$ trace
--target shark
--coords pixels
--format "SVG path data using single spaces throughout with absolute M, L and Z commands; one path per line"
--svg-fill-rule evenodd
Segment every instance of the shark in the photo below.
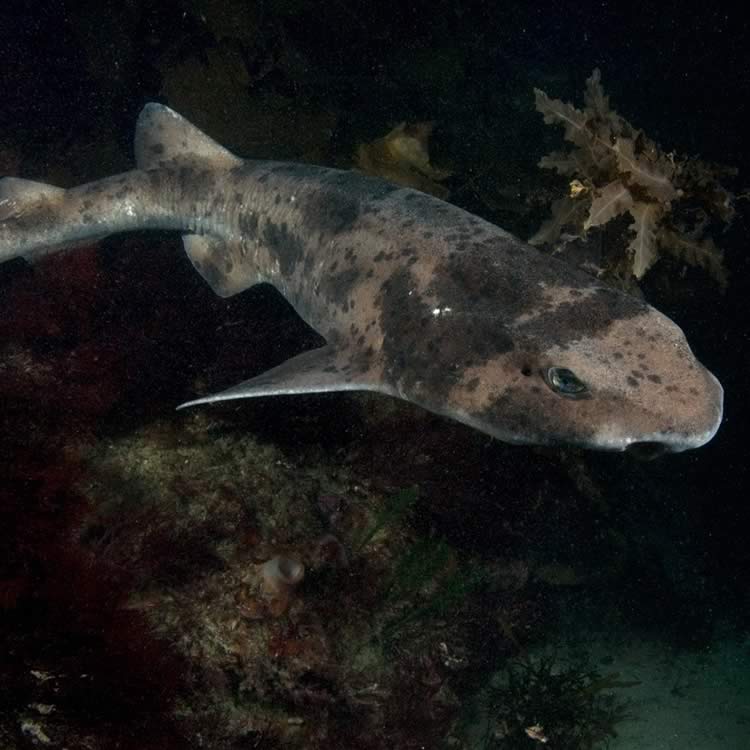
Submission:
M 181 407 L 262 396 L 364 390 L 387 394 L 453 419 L 505 442 L 648 453 L 678 452 L 703 446 L 714 436 L 722 420 L 723 392 L 719 381 L 695 358 L 680 327 L 656 309 L 529 245 L 488 221 L 435 197 L 356 172 L 298 163 L 240 159 L 166 105 L 148 102 L 138 117 L 135 138 L 135 170 L 67 189 L 13 177 L 0 179 L 0 262 L 17 257 L 30 259 L 119 232 L 153 229 L 178 231 L 192 264 L 217 295 L 228 298 L 262 282 L 274 285 L 326 342 L 227 390 L 194 399 Z

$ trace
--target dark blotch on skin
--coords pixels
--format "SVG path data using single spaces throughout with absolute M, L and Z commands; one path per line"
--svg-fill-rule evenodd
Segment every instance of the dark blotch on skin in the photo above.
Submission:
M 637 379 L 631 376 L 627 376 L 627 383 L 632 387 L 639 387 L 639 383 Z
M 155 143 L 150 146 L 150 150 L 152 154 L 157 155 L 162 155 L 165 150 L 163 143 Z
M 268 221 L 263 228 L 263 239 L 271 252 L 279 261 L 281 273 L 289 276 L 304 256 L 304 244 L 301 239 L 289 231 L 287 223 L 278 224 Z
M 59 215 L 57 210 L 53 208 L 46 201 L 35 206 L 33 210 L 25 211 L 15 215 L 12 215 L 2 221 L 2 225 L 14 231 L 23 232 L 27 232 L 38 231 L 40 227 L 56 227 L 59 223 Z
M 593 293 L 587 297 L 565 302 L 547 314 L 541 314 L 527 325 L 521 326 L 523 331 L 563 346 L 582 337 L 596 338 L 599 333 L 607 330 L 614 321 L 633 318 L 649 310 L 643 302 L 618 291 L 603 287 L 596 287 Z
M 653 375 L 648 375 L 648 380 L 656 384 L 661 384 L 662 381 L 660 376 L 651 374 Z
M 378 178 L 367 176 L 357 172 L 350 171 L 324 170 L 325 174 L 319 178 L 323 183 L 345 194 L 363 201 L 379 201 L 402 189 L 395 185 Z
M 304 224 L 314 230 L 325 234 L 334 235 L 353 227 L 360 215 L 360 207 L 359 200 L 350 196 L 333 196 L 324 191 L 318 191 L 300 203 Z
M 299 181 L 299 194 L 306 196 L 299 204 L 303 222 L 313 230 L 324 234 L 333 235 L 346 231 L 356 224 L 361 215 L 377 207 L 377 203 L 399 189 L 395 186 L 382 180 L 365 176 L 354 172 L 346 172 L 303 165 L 280 165 L 272 170 L 274 174 L 285 175 Z
M 146 173 L 150 187 L 155 191 L 161 191 L 165 186 L 167 174 L 162 170 L 146 170 L 145 175 Z
M 373 348 L 370 346 L 363 350 L 361 349 L 356 350 L 351 356 L 348 364 L 350 368 L 360 373 L 364 373 L 371 369 L 372 364 L 372 360 L 374 353 Z
M 238 225 L 240 230 L 245 237 L 249 239 L 253 239 L 257 236 L 258 226 L 258 217 L 256 213 L 252 212 L 248 212 L 246 213 L 242 213 L 238 218 Z
M 463 254 L 459 257 L 450 252 L 447 260 L 438 265 L 429 290 L 435 294 L 441 305 L 450 307 L 458 311 L 472 310 L 478 317 L 485 313 L 497 319 L 499 313 L 509 322 L 519 315 L 539 305 L 540 291 L 526 276 L 523 267 L 515 268 L 504 263 L 498 264 L 497 250 L 488 250 L 482 247 L 473 246 L 470 255 Z
M 201 169 L 186 165 L 173 169 L 149 171 L 149 175 L 160 176 L 152 180 L 152 186 L 156 189 L 162 189 L 166 186 L 161 183 L 162 179 L 168 183 L 177 194 L 177 200 L 186 203 L 198 200 L 204 200 L 213 194 L 223 195 L 223 190 L 217 193 L 216 186 L 217 177 L 213 169 Z M 159 184 L 155 184 L 158 178 Z
M 319 180 L 323 178 L 328 171 L 326 168 L 314 165 L 291 162 L 282 162 L 273 165 L 267 172 L 272 175 L 303 179 L 311 179 Z M 252 163 L 248 164 L 252 169 Z
M 354 286 L 357 282 L 360 276 L 360 269 L 350 268 L 329 276 L 322 281 L 322 285 L 326 295 L 333 303 L 342 307 L 348 310 L 349 306 L 348 301 Z
M 428 197 L 408 193 L 405 197 L 421 215 L 422 221 L 445 227 L 446 237 L 461 242 L 461 253 L 450 252 L 438 266 L 429 289 L 441 305 L 472 312 L 477 318 L 487 314 L 511 327 L 520 316 L 533 312 L 535 317 L 519 326 L 519 332 L 541 341 L 563 347 L 584 336 L 595 338 L 599 332 L 607 330 L 613 320 L 633 318 L 648 311 L 648 307 L 641 301 L 609 288 L 598 286 L 593 279 L 589 285 L 583 284 L 581 275 L 562 262 L 545 256 L 531 248 L 526 248 L 505 235 L 491 235 L 481 240 L 466 239 L 465 221 L 460 217 L 447 226 L 445 220 L 435 219 L 444 207 L 447 212 L 452 209 Z M 573 288 L 568 300 L 554 307 L 547 305 L 544 290 L 561 286 Z
M 485 317 L 463 314 L 433 315 L 431 307 L 414 291 L 416 285 L 408 268 L 400 268 L 394 272 L 382 286 L 376 301 L 380 309 L 380 324 L 385 336 L 383 346 L 386 379 L 392 384 L 397 384 L 408 393 L 415 393 L 417 400 L 438 405 L 456 383 L 460 381 L 465 369 L 464 362 L 471 360 L 478 364 L 513 349 L 514 341 L 496 317 Z

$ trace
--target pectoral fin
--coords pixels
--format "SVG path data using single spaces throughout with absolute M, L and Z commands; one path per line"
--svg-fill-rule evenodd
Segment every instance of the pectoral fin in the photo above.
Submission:
M 298 394 L 353 390 L 377 390 L 377 386 L 368 377 L 368 372 L 352 375 L 345 364 L 349 361 L 348 350 L 340 350 L 329 344 L 319 348 L 304 352 L 261 374 L 224 391 L 184 403 L 178 409 L 200 404 L 204 404 L 219 401 L 265 396 Z

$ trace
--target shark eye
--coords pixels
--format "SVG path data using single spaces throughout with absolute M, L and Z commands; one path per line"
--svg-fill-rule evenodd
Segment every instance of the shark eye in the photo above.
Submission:
M 566 368 L 553 366 L 547 369 L 544 374 L 545 381 L 553 391 L 563 396 L 570 398 L 582 398 L 588 396 L 588 388 L 572 371 Z

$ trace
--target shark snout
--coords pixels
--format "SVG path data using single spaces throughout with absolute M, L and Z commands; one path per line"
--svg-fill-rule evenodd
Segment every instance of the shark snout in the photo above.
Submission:
M 634 441 L 626 447 L 626 451 L 641 458 L 653 458 L 664 453 L 674 453 L 697 448 L 706 444 L 715 436 L 722 422 L 724 393 L 720 381 L 709 371 L 698 364 L 706 383 L 701 390 L 693 389 L 693 401 L 687 401 L 687 405 L 671 415 L 675 421 L 667 430 L 654 434 L 646 439 Z

